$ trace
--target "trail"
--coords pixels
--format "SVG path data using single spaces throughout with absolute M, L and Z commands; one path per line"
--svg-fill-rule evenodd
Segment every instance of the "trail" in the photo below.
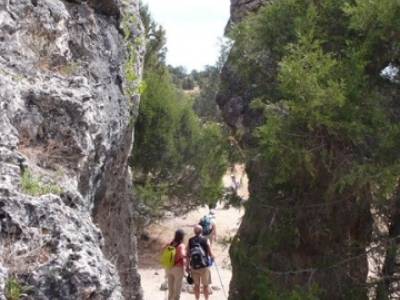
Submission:
M 142 285 L 144 292 L 144 300 L 162 300 L 167 299 L 167 292 L 159 289 L 164 281 L 164 271 L 159 264 L 159 257 L 161 248 L 171 240 L 176 229 L 181 227 L 186 233 L 185 243 L 193 235 L 192 226 L 198 223 L 199 219 L 208 212 L 208 208 L 202 207 L 180 217 L 172 216 L 168 216 L 157 224 L 153 224 L 147 229 L 148 241 L 141 240 L 139 244 L 139 272 L 141 275 Z M 229 248 L 231 240 L 238 230 L 244 210 L 235 208 L 225 209 L 221 204 L 215 209 L 217 232 L 217 242 L 212 245 L 213 250 L 226 292 L 228 293 L 231 276 L 231 267 L 229 255 Z M 213 293 L 210 299 L 219 300 L 225 299 L 215 267 L 212 267 L 211 271 L 212 275 L 212 283 Z M 184 290 L 181 296 L 181 300 L 193 300 L 194 296 L 191 292 L 191 286 L 184 285 Z M 247 178 L 241 187 L 240 194 L 246 198 L 247 196 Z M 225 186 L 231 185 L 231 177 L 229 173 L 224 179 Z M 242 171 L 239 168 L 238 172 Z

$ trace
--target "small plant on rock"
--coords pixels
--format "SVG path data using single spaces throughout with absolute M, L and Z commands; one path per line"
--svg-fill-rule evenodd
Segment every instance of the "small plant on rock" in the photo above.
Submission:
M 29 170 L 25 170 L 22 175 L 21 183 L 22 189 L 23 192 L 29 195 L 34 196 L 39 196 L 47 194 L 53 194 L 58 195 L 62 193 L 63 192 L 62 188 L 55 184 L 51 183 L 46 184 L 42 182 L 40 178 L 34 176 Z
M 5 288 L 5 295 L 7 300 L 18 300 L 22 298 L 24 294 L 24 289 L 20 282 L 16 279 L 17 278 L 12 277 L 7 280 Z

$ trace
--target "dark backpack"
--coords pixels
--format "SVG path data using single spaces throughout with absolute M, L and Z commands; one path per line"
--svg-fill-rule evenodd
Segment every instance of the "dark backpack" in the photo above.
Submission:
M 213 228 L 211 217 L 208 215 L 206 215 L 200 220 L 199 225 L 202 227 L 203 231 L 203 235 L 208 235 L 212 232 Z
M 202 240 L 198 239 L 199 238 L 195 238 L 191 241 L 190 246 L 190 263 L 193 269 L 199 269 L 204 268 L 209 266 L 208 256 L 205 249 L 204 250 L 204 246 L 201 245 Z

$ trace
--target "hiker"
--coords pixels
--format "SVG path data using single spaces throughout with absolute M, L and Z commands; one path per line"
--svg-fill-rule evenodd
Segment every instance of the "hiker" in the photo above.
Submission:
M 239 189 L 240 185 L 241 184 L 237 182 L 236 177 L 232 172 L 231 177 L 232 187 L 235 192 Z
M 190 254 L 187 261 L 187 272 L 192 276 L 194 284 L 194 291 L 196 300 L 200 300 L 200 285 L 203 284 L 203 289 L 204 295 L 206 300 L 208 300 L 210 293 L 209 286 L 211 283 L 211 276 L 210 267 L 214 258 L 211 249 L 209 241 L 202 235 L 203 228 L 199 225 L 194 225 L 194 232 L 195 236 L 189 239 L 188 248 Z
M 215 211 L 214 209 L 210 209 L 209 213 L 201 218 L 199 222 L 199 224 L 202 228 L 202 234 L 210 243 L 211 246 L 214 240 L 215 242 L 217 238 L 217 230 L 215 220 Z
M 179 300 L 180 298 L 181 291 L 184 274 L 185 267 L 187 264 L 186 246 L 183 242 L 185 233 L 182 229 L 178 229 L 175 233 L 174 239 L 166 248 L 171 249 L 172 253 L 171 256 L 173 261 L 172 261 L 170 266 L 166 266 L 166 275 L 168 283 L 168 300 Z

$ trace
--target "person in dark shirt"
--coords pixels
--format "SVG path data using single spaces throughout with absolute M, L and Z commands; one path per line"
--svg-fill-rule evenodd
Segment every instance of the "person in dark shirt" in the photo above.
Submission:
M 196 300 L 200 300 L 200 285 L 203 284 L 204 295 L 206 300 L 208 300 L 210 292 L 209 287 L 211 283 L 211 274 L 210 269 L 211 263 L 214 258 L 209 242 L 206 238 L 202 236 L 202 228 L 199 224 L 194 227 L 194 237 L 190 238 L 188 245 L 189 253 L 187 263 L 187 272 L 191 273 L 194 283 L 194 291 Z

